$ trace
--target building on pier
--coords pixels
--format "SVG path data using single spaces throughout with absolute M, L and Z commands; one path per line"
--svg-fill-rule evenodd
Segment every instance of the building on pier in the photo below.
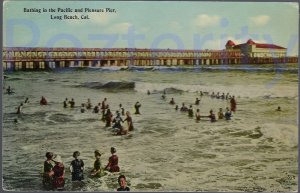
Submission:
M 260 58 L 265 57 L 279 58 L 286 57 L 287 55 L 287 49 L 278 45 L 270 44 L 257 43 L 250 39 L 245 43 L 236 45 L 232 40 L 228 40 L 228 41 L 225 46 L 226 48 L 226 50 L 237 50 L 241 51 L 242 55 L 246 57 L 252 57 L 252 58 L 256 57 Z

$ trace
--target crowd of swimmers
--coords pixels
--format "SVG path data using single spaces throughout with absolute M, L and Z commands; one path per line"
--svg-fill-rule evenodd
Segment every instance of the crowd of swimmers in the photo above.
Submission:
M 81 104 L 80 112 L 83 113 L 87 112 L 89 110 L 97 114 L 101 112 L 102 115 L 101 118 L 102 121 L 105 122 L 105 127 L 110 127 L 113 129 L 113 133 L 116 135 L 125 135 L 134 130 L 133 121 L 132 117 L 130 112 L 125 110 L 122 104 L 119 104 L 119 108 L 114 115 L 110 109 L 110 107 L 107 101 L 107 98 L 104 98 L 104 100 L 93 107 L 93 106 L 90 99 L 87 99 L 87 102 Z M 69 102 L 68 98 L 67 97 L 63 102 L 63 108 L 75 108 L 75 101 L 73 97 Z M 142 105 L 141 105 L 139 101 L 137 101 L 134 105 L 135 110 L 134 114 L 139 115 L 137 114 L 141 114 L 140 109 Z M 48 105 L 48 101 L 47 100 L 43 95 L 40 100 L 40 105 Z M 15 109 L 17 109 L 16 114 L 22 114 L 23 102 Z M 29 101 L 28 96 L 23 103 L 29 103 Z M 123 126 L 123 122 L 127 122 L 127 126 Z M 123 119 L 122 116 L 126 116 Z M 15 122 L 17 122 L 17 119 L 15 119 Z
M 28 104 L 29 103 L 29 99 L 30 98 L 26 97 L 25 101 L 20 103 L 20 104 L 16 109 L 16 114 L 21 114 L 22 112 L 22 111 L 24 104 Z M 47 105 L 47 101 L 45 97 L 43 96 L 42 96 L 40 101 L 40 105 Z
M 99 103 L 93 107 L 93 106 L 90 99 L 89 100 L 88 98 L 86 103 L 82 103 L 81 106 L 80 113 L 84 113 L 88 110 L 92 110 L 92 112 L 97 114 L 101 111 L 102 117 L 101 115 L 101 120 L 106 123 L 105 124 L 105 128 L 106 127 L 110 128 L 111 127 L 116 135 L 124 135 L 128 134 L 129 131 L 134 131 L 133 120 L 129 111 L 125 111 L 125 110 L 122 104 L 119 104 L 119 109 L 115 112 L 115 116 L 112 112 L 108 103 L 107 98 L 104 98 L 102 102 Z M 63 103 L 63 108 L 68 108 L 70 105 L 70 109 L 75 107 L 75 102 L 73 98 L 69 101 L 68 101 L 67 97 Z M 134 106 L 135 110 L 135 114 L 141 114 L 140 111 L 141 104 L 137 101 Z M 121 125 L 125 122 L 127 122 L 127 127 Z M 125 116 L 125 119 L 122 118 L 122 116 Z
M 125 110 L 121 103 L 119 105 L 119 109 L 113 114 L 108 103 L 107 102 L 107 98 L 104 98 L 104 100 L 93 107 L 90 99 L 87 99 L 87 103 L 81 103 L 80 112 L 83 113 L 90 111 L 97 114 L 101 112 L 101 119 L 105 124 L 106 127 L 112 127 L 116 135 L 126 135 L 129 131 L 133 131 L 134 129 L 132 118 L 130 112 Z M 208 115 L 204 116 L 200 114 L 200 108 L 193 109 L 193 105 L 199 106 L 201 100 L 197 97 L 194 103 L 189 105 L 189 109 L 183 102 L 180 108 L 176 103 L 173 97 L 169 102 L 170 105 L 175 105 L 175 111 L 179 110 L 181 112 L 187 112 L 189 117 L 195 117 L 197 122 L 201 120 L 201 118 L 209 118 L 211 122 L 217 121 L 217 116 L 219 120 L 220 119 L 230 120 L 234 112 L 236 112 L 237 104 L 235 97 L 229 94 L 221 93 L 223 94 L 213 92 L 210 94 L 207 92 L 200 91 L 200 97 L 206 96 L 210 96 L 212 98 L 226 100 L 230 102 L 230 108 L 226 107 L 224 112 L 223 108 L 219 108 L 219 110 L 216 115 L 212 109 L 210 110 Z M 71 100 L 65 99 L 63 102 L 63 108 L 75 108 L 75 101 L 73 97 Z M 23 103 L 22 101 L 16 109 L 16 114 L 21 114 L 24 104 L 29 103 L 28 96 Z M 141 114 L 140 111 L 141 104 L 137 101 L 134 106 L 135 110 L 135 114 Z M 47 105 L 48 103 L 46 98 L 43 95 L 40 100 L 40 105 Z M 163 90 L 162 99 L 166 100 L 166 90 Z M 8 85 L 7 92 L 8 93 L 12 92 L 13 89 Z M 280 105 L 275 111 L 281 111 Z M 121 125 L 125 122 L 127 122 L 127 127 Z M 151 94 L 148 89 L 147 94 L 149 95 Z M 122 118 L 123 115 L 126 118 Z M 17 122 L 17 119 L 14 120 Z
M 44 186 L 51 189 L 56 190 L 64 190 L 65 182 L 65 167 L 61 157 L 51 152 L 46 152 L 46 160 L 44 161 L 42 177 L 42 181 Z M 89 173 L 89 177 L 101 177 L 107 174 L 106 172 L 116 173 L 120 173 L 120 168 L 118 164 L 119 160 L 116 154 L 116 150 L 115 146 L 110 148 L 111 155 L 108 160 L 108 162 L 105 167 L 102 164 L 100 159 L 102 154 L 98 149 L 94 151 L 95 160 L 93 165 L 93 169 Z M 73 156 L 74 160 L 72 160 L 69 167 L 71 175 L 72 182 L 79 182 L 83 181 L 85 177 L 84 178 L 85 165 L 83 160 L 79 158 L 80 154 L 80 151 L 74 151 Z M 123 174 L 118 177 L 118 182 L 120 186 L 116 191 L 130 191 L 130 188 L 126 184 L 126 178 Z
M 210 110 L 208 115 L 204 116 L 200 114 L 200 110 L 198 107 L 194 113 L 193 105 L 199 106 L 200 104 L 201 99 L 197 97 L 195 100 L 194 104 L 190 104 L 188 108 L 185 104 L 186 103 L 182 103 L 182 105 L 179 109 L 179 107 L 176 103 L 174 98 L 172 98 L 169 102 L 170 105 L 175 105 L 175 110 L 178 111 L 182 112 L 186 112 L 188 113 L 188 117 L 193 118 L 194 116 L 197 122 L 198 122 L 203 118 L 209 118 L 211 122 L 216 122 L 217 118 L 215 114 L 212 109 Z M 220 94 L 218 91 L 216 95 L 213 91 L 211 95 L 210 96 L 208 92 L 204 92 L 200 91 L 200 97 L 207 95 L 213 98 L 227 100 L 231 101 L 230 102 L 230 107 L 231 108 L 227 107 L 224 113 L 223 108 L 219 108 L 219 110 L 217 114 L 219 119 L 231 120 L 231 119 L 233 112 L 236 112 L 236 108 L 237 104 L 235 97 L 236 96 L 231 96 L 228 92 L 225 96 L 225 93 Z M 166 90 L 163 90 L 163 93 L 161 97 L 164 101 L 166 98 Z M 149 95 L 152 93 L 148 90 L 147 93 Z
M 105 123 L 105 127 L 111 127 L 115 135 L 126 135 L 130 131 L 134 131 L 133 121 L 130 112 L 125 110 L 122 104 L 119 104 L 118 110 L 113 114 L 108 103 L 107 98 L 104 98 L 102 102 L 99 103 L 93 107 L 90 99 L 88 98 L 86 103 L 81 103 L 80 112 L 84 114 L 87 110 L 97 114 L 100 112 L 102 113 L 101 120 Z M 208 115 L 204 116 L 200 114 L 200 110 L 198 107 L 194 113 L 193 105 L 200 106 L 201 99 L 197 97 L 195 100 L 194 105 L 190 104 L 188 109 L 184 102 L 180 108 L 176 103 L 174 98 L 171 98 L 169 105 L 175 105 L 175 111 L 179 110 L 181 112 L 187 112 L 189 117 L 194 117 L 198 123 L 202 118 L 209 118 L 211 122 L 216 122 L 217 118 L 213 110 L 211 109 Z M 223 92 L 220 96 L 219 91 L 216 95 L 213 91 L 210 97 L 213 98 L 226 100 L 230 100 L 230 108 L 226 107 L 225 113 L 221 107 L 217 114 L 219 119 L 231 120 L 233 112 L 236 112 L 236 101 L 235 96 L 232 96 L 227 93 L 226 96 Z M 63 102 L 63 108 L 75 108 L 75 101 L 73 97 L 71 100 L 65 99 Z M 134 106 L 135 110 L 135 114 L 141 114 L 140 111 L 141 105 L 138 100 Z M 40 105 L 47 105 L 48 103 L 46 98 L 43 95 L 40 100 Z M 21 114 L 23 105 L 22 102 L 17 108 L 17 114 Z M 200 91 L 200 96 L 209 95 L 207 92 Z M 162 99 L 166 99 L 166 90 L 163 91 Z M 24 103 L 29 103 L 29 99 L 27 97 Z M 127 122 L 127 127 L 122 125 L 125 122 Z M 149 96 L 150 92 L 148 89 L 147 93 Z M 126 118 L 122 118 L 123 115 Z
M 194 116 L 196 120 L 198 123 L 201 119 L 202 118 L 209 118 L 211 122 L 216 122 L 217 120 L 217 118 L 215 114 L 212 109 L 209 111 L 209 115 L 205 116 L 204 116 L 200 114 L 200 110 L 201 109 L 197 108 L 195 114 L 194 112 L 193 105 L 190 105 L 189 108 L 185 106 L 185 103 L 182 103 L 182 105 L 180 109 L 179 109 L 177 104 L 175 107 L 175 111 L 180 110 L 180 112 L 186 112 L 188 113 L 188 117 L 193 118 Z M 224 112 L 223 113 L 223 108 L 219 108 L 219 110 L 217 114 L 219 119 L 231 120 L 232 114 L 233 111 L 234 113 L 236 109 L 234 108 L 229 109 L 229 107 L 226 107 L 226 111 Z M 236 107 L 236 103 L 235 102 L 235 107 Z M 235 101 L 235 100 L 233 101 L 234 103 Z M 197 102 L 197 99 L 196 100 Z

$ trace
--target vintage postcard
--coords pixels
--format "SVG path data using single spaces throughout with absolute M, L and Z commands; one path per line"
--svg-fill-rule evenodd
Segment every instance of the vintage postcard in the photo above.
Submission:
M 298 78 L 299 6 L 297 2 L 250 2 L 176 1 L 22 1 L 5 0 L 3 4 L 2 89 L 2 111 L 3 115 L 2 136 L 2 189 L 8 191 L 68 191 L 91 192 L 137 191 L 160 192 L 164 191 L 221 192 L 290 192 L 298 190 Z

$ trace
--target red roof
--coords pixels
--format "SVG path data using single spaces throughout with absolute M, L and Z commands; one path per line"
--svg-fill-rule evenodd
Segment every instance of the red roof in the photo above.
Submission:
M 251 45 L 256 45 L 256 48 L 260 48 L 273 49 L 286 49 L 286 48 L 273 44 L 268 44 L 256 43 L 251 39 L 249 39 L 246 43 L 240 44 L 234 46 L 235 49 L 239 49 L 246 44 Z M 227 44 L 229 42 L 228 40 Z
M 285 48 L 277 45 L 271 44 L 256 44 L 256 47 L 259 48 L 263 48 L 278 49 L 287 49 Z
M 228 40 L 228 43 L 227 41 L 226 46 L 235 46 L 235 44 L 232 40 Z

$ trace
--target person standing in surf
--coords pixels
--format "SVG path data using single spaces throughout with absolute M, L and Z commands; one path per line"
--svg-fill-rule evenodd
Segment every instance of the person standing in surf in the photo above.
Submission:
M 63 107 L 66 108 L 68 107 L 68 98 L 66 98 L 63 103 Z
M 229 98 L 229 93 L 227 93 L 225 97 L 226 100 L 230 99 Z
M 125 116 L 125 110 L 122 106 L 121 111 L 121 115 L 124 116 Z
M 182 103 L 182 107 L 180 109 L 181 112 L 185 112 L 189 110 L 188 109 L 185 105 L 185 103 Z
M 120 170 L 119 166 L 118 165 L 118 156 L 114 153 L 116 153 L 116 148 L 112 147 L 111 148 L 111 154 L 113 154 L 109 157 L 109 161 L 105 168 L 107 170 L 110 172 L 119 172 Z
M 83 102 L 81 105 L 81 111 L 80 109 L 81 113 L 85 113 L 85 104 Z
M 24 102 L 25 104 L 29 103 L 29 98 L 27 96 Z
M 126 113 L 126 119 L 123 121 L 127 121 L 128 129 L 128 131 L 133 131 L 134 129 L 133 125 L 132 118 L 130 115 L 130 113 L 128 110 Z
M 235 95 L 234 97 L 233 95 L 230 101 L 231 107 L 231 111 L 234 112 L 236 111 L 236 104 L 237 104 L 235 99 Z
M 40 105 L 47 105 L 47 101 L 45 97 L 43 95 L 40 101 Z
M 94 163 L 94 167 L 93 170 L 92 170 L 90 175 L 94 177 L 101 177 L 101 171 L 102 173 L 101 164 L 100 158 L 102 154 L 101 154 L 99 150 L 95 150 L 94 154 L 96 159 Z
M 218 114 L 218 119 L 223 119 L 224 118 L 224 114 L 222 108 L 220 108 Z
M 222 93 L 221 98 L 222 99 L 224 100 L 225 98 L 225 93 Z
M 9 85 L 8 88 L 6 90 L 7 92 L 5 93 L 9 94 L 13 94 L 14 93 L 13 88 L 12 89 Z
M 200 113 L 200 109 L 197 109 L 196 112 L 196 121 L 199 122 L 201 118 Z
M 174 105 L 175 103 L 174 98 L 171 98 L 171 102 L 170 100 L 169 104 Z
M 64 188 L 65 183 L 64 176 L 65 171 L 64 166 L 64 165 L 60 156 L 58 155 L 54 156 L 51 160 L 55 162 L 55 166 L 53 168 L 53 188 L 56 190 L 63 190 Z
M 70 107 L 73 108 L 75 107 L 75 102 L 73 97 L 70 102 L 69 100 Z
M 231 120 L 232 113 L 231 112 L 229 108 L 227 106 L 226 111 L 224 116 L 226 120 Z
M 111 127 L 112 118 L 113 116 L 109 108 L 108 108 L 105 115 L 106 127 Z
M 23 103 L 22 103 L 17 107 L 17 111 L 16 114 L 21 114 L 23 105 Z
M 117 111 L 116 114 L 117 114 L 115 118 L 114 118 L 112 122 L 114 123 L 113 128 L 117 128 L 119 130 L 123 129 L 122 128 L 121 122 L 123 122 L 123 120 L 122 119 L 119 111 Z
M 188 110 L 188 116 L 192 118 L 194 115 L 193 109 L 191 104 Z
M 99 112 L 99 106 L 97 104 L 93 109 L 93 113 L 94 113 L 98 114 Z
M 203 95 L 203 92 L 201 90 L 200 92 L 200 97 L 204 96 Z
M 119 111 L 123 117 L 124 115 L 125 117 L 125 110 L 122 105 L 123 104 L 119 104 Z
M 276 110 L 277 111 L 281 111 L 281 107 L 279 105 Z
M 211 97 L 211 98 L 215 98 L 216 96 L 214 92 L 212 92 Z
M 108 108 L 107 102 L 107 98 L 103 98 L 105 99 L 102 101 L 101 109 L 103 110 Z
M 52 180 L 53 170 L 52 172 L 54 165 L 54 164 L 52 160 L 53 156 L 54 156 L 52 152 L 47 152 L 45 156 L 46 156 L 47 159 L 44 161 L 43 170 L 43 185 L 50 186 L 52 186 Z
M 101 119 L 104 123 L 106 120 L 106 115 L 105 117 L 106 113 L 105 109 L 102 109 L 101 112 L 102 116 Z
M 89 97 L 86 105 L 87 110 L 88 109 L 91 109 L 92 107 L 91 101 Z
M 80 156 L 80 152 L 79 151 L 75 151 L 73 154 L 74 159 L 75 158 L 71 163 L 70 169 L 72 176 L 72 181 L 80 181 L 84 179 L 83 170 L 84 172 L 84 164 L 83 160 L 77 158 Z
M 213 114 L 213 110 L 210 110 L 210 114 L 207 116 L 203 116 L 201 117 L 206 117 L 210 118 L 211 123 L 212 122 L 216 122 L 216 117 L 214 113 Z
M 200 103 L 200 99 L 196 98 L 195 105 L 199 105 Z
M 135 114 L 141 114 L 139 110 L 141 106 L 141 104 L 137 101 L 135 105 L 134 104 L 135 110 Z

